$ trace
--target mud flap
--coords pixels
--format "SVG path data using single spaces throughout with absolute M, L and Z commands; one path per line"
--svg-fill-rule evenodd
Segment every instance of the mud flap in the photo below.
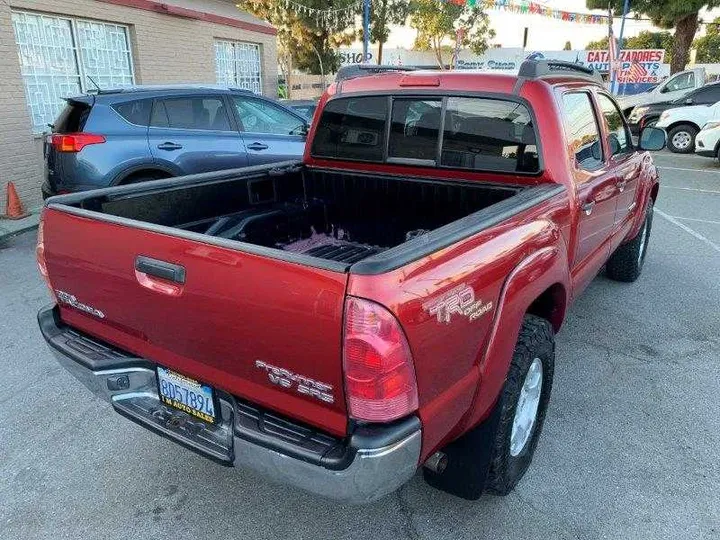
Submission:
M 468 500 L 478 500 L 483 492 L 485 487 L 495 446 L 494 442 L 502 409 L 502 403 L 499 399 L 490 416 L 480 424 L 443 449 L 448 458 L 447 468 L 439 474 L 423 467 L 424 480 L 431 486 L 435 488 Z

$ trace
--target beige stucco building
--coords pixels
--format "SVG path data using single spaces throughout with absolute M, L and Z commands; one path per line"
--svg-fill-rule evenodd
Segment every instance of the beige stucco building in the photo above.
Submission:
M 91 78 L 104 88 L 135 84 L 183 83 L 218 83 L 244 87 L 274 97 L 277 85 L 276 30 L 266 23 L 238 10 L 232 0 L 25 0 L 0 1 L 0 201 L 4 206 L 6 182 L 13 181 L 26 207 L 35 208 L 41 204 L 40 186 L 43 179 L 43 133 L 63 107 L 63 97 L 84 92 L 93 88 Z

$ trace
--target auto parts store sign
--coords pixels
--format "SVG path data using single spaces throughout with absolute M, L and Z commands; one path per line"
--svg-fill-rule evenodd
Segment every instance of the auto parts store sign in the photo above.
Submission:
M 662 67 L 665 53 L 664 49 L 649 49 L 631 50 L 621 50 L 619 66 L 618 83 L 659 83 L 666 74 Z M 585 65 L 601 72 L 608 72 L 610 68 L 608 50 L 592 50 L 586 52 Z

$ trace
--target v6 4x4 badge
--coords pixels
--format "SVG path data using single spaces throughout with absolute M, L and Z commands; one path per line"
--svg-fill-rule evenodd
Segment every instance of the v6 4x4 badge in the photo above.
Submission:
M 448 292 L 423 304 L 423 309 L 431 315 L 435 315 L 438 322 L 449 324 L 453 315 L 458 315 L 466 317 L 472 322 L 492 309 L 493 305 L 491 301 L 485 302 L 480 299 L 476 300 L 473 288 L 466 284 L 461 284 Z

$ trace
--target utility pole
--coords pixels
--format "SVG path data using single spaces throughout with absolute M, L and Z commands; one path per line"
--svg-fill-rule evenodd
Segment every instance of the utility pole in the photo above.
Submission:
M 362 63 L 367 63 L 369 60 L 369 52 L 370 30 L 370 0 L 363 0 L 363 56 Z
M 620 58 L 623 46 L 623 40 L 624 28 L 626 19 L 629 9 L 629 0 L 624 0 L 624 5 L 620 31 L 619 35 L 618 46 L 618 61 Z M 622 94 L 624 94 L 626 83 L 617 83 L 622 85 L 622 90 L 623 88 Z

